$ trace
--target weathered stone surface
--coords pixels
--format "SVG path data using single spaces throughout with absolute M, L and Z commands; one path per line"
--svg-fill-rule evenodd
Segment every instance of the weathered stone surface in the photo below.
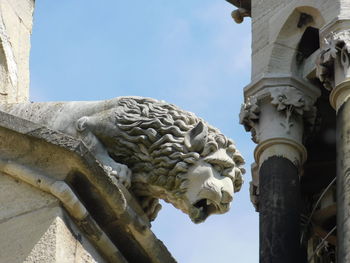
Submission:
M 101 255 L 118 259 L 125 255 L 129 261 L 142 262 L 175 262 L 165 247 L 154 235 L 151 230 L 146 216 L 133 198 L 124 187 L 107 175 L 94 156 L 81 141 L 60 132 L 51 130 L 43 126 L 0 112 L 0 119 L 3 126 L 0 130 L 1 145 L 0 164 L 0 170 L 5 170 L 20 182 L 24 179 L 37 189 L 41 187 L 44 192 L 52 191 L 44 186 L 56 181 L 59 185 L 70 184 L 72 189 L 84 203 L 89 212 L 94 213 L 83 220 L 75 220 L 82 234 L 86 236 L 98 249 Z M 112 241 L 107 242 L 106 238 L 102 243 L 95 238 L 102 234 L 106 231 Z M 46 199 L 41 200 L 38 196 L 38 202 L 33 202 L 33 209 L 46 205 Z M 10 186 L 25 185 L 12 180 Z M 70 215 L 73 219 L 75 215 L 72 210 L 66 210 Z M 20 209 L 10 213 L 7 217 L 17 214 Z M 12 198 L 15 203 L 17 195 L 12 193 Z M 44 197 L 49 195 L 36 190 Z M 35 181 L 41 178 L 47 183 Z M 61 204 L 67 206 L 63 198 Z M 24 197 L 35 198 L 25 194 Z M 5 247 L 8 243 L 0 243 Z M 19 194 L 21 191 L 13 191 Z M 121 257 L 118 248 L 123 255 Z M 54 199 L 54 204 L 58 202 Z M 69 144 L 63 143 L 69 141 Z
M 217 130 L 192 114 L 166 103 L 144 98 L 121 98 L 104 102 L 87 102 L 27 104 L 12 104 L 28 101 L 29 73 L 29 54 L 34 0 L 0 0 L 0 103 L 6 103 L 5 108 L 22 119 L 0 112 L 0 172 L 1 207 L 0 214 L 0 262 L 105 262 L 102 258 L 114 262 L 171 262 L 175 261 L 149 228 L 149 221 L 155 218 L 160 208 L 157 198 L 162 198 L 189 215 L 194 222 L 203 222 L 210 214 L 220 214 L 228 211 L 235 192 L 242 186 L 243 160 L 233 143 Z M 121 183 L 128 187 L 132 181 L 132 192 L 138 199 L 139 205 Z
M 337 255 L 340 263 L 350 262 L 350 215 L 349 211 L 350 203 L 350 147 L 350 125 L 349 118 L 350 102 L 349 99 L 345 102 L 344 102 L 338 111 L 337 116 L 337 241 Z M 348 83 L 348 87 L 350 87 L 350 83 Z
M 29 96 L 29 64 L 30 42 L 30 35 L 31 35 L 34 5 L 34 0 L 0 0 L 0 37 L 1 41 L 0 50 L 0 102 L 8 102 L 10 103 L 27 101 Z
M 19 215 L 4 222 L 0 222 L 0 230 L 1 234 L 0 241 L 0 262 L 20 263 L 24 262 L 29 263 L 45 263 L 49 262 L 56 263 L 69 263 L 82 262 L 87 263 L 106 262 L 78 229 L 75 225 L 58 205 L 51 207 L 46 207 Z
M 161 198 L 188 214 L 193 221 L 197 223 L 204 221 L 210 214 L 223 213 L 228 211 L 235 192 L 239 191 L 242 183 L 243 159 L 232 142 L 216 129 L 197 117 L 193 114 L 182 110 L 171 104 L 147 98 L 135 97 L 122 97 L 106 101 L 94 102 L 40 103 L 9 104 L 0 106 L 4 110 L 10 113 L 47 126 L 82 140 L 87 146 L 90 151 L 101 164 L 109 175 L 116 178 L 128 187 L 132 184 L 131 190 L 139 199 L 142 206 L 151 220 L 155 218 L 160 208 L 157 198 Z M 29 131 L 29 135 L 40 130 Z M 48 136 L 41 131 L 41 137 Z M 205 190 L 205 185 L 212 185 Z
M 0 202 L 0 222 L 4 222 L 9 220 L 14 217 L 44 208 L 44 207 L 57 206 L 59 202 L 57 199 L 48 194 L 38 190 L 23 182 L 18 180 L 16 180 L 9 176 L 0 173 L 0 191 L 1 195 Z
M 317 112 L 322 110 L 320 99 L 325 93 L 320 91 L 320 86 L 316 78 L 315 62 L 327 32 L 348 28 L 348 22 L 336 24 L 336 20 L 340 18 L 349 19 L 349 1 L 336 0 L 251 0 L 252 33 L 252 82 L 244 89 L 245 101 L 241 114 L 241 122 L 247 130 L 252 132 L 254 142 L 258 144 L 254 152 L 255 163 L 252 167 L 253 181 L 251 187 L 251 197 L 255 206 L 260 213 L 260 262 L 312 262 L 313 258 L 306 259 L 298 257 L 300 244 L 299 231 L 300 227 L 299 180 L 302 176 L 304 164 L 307 160 L 307 151 L 312 147 L 311 154 L 322 148 L 315 141 L 310 143 L 310 134 L 314 135 L 320 116 Z M 304 206 L 309 207 L 309 199 L 314 197 L 306 196 Z M 344 64 L 349 64 L 348 54 L 344 58 Z M 320 165 L 316 162 L 309 160 L 308 165 Z M 322 66 L 329 66 L 329 61 L 325 59 Z M 344 42 L 338 44 L 339 54 Z
M 311 0 L 307 1 L 301 0 L 288 1 L 272 0 L 268 1 L 256 0 L 252 2 L 252 79 L 256 80 L 267 74 L 284 74 L 291 75 L 292 72 L 297 70 L 291 62 L 295 59 L 298 43 L 304 30 L 299 30 L 297 26 L 301 13 L 309 14 L 313 17 L 313 21 L 303 26 L 303 28 L 310 26 L 321 29 L 326 25 L 332 22 L 334 18 L 340 13 L 340 1 L 320 0 Z
M 85 234 L 80 231 L 69 217 L 61 208 L 58 200 L 52 196 L 33 187 L 23 182 L 4 174 L 0 174 L 0 262 L 22 263 L 23 262 L 61 262 L 105 262 L 96 250 L 84 236 Z

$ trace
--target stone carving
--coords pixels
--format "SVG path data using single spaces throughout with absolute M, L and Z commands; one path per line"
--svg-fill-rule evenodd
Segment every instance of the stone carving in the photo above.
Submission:
M 235 10 L 231 13 L 231 15 L 235 22 L 239 24 L 242 23 L 245 17 L 251 17 L 251 1 L 249 0 L 225 0 L 228 2 L 237 7 L 239 8 Z
M 239 114 L 240 123 L 244 126 L 246 131 L 250 131 L 252 135 L 252 140 L 257 144 L 259 140 L 257 136 L 258 136 L 256 129 L 256 126 L 258 122 L 259 118 L 260 110 L 258 104 L 257 98 L 254 96 L 250 96 L 247 100 L 241 107 L 240 116 Z
M 239 24 L 243 22 L 245 17 L 250 17 L 251 15 L 250 11 L 244 8 L 239 8 L 235 10 L 231 13 L 231 15 L 232 17 L 237 24 Z
M 285 113 L 285 118 L 281 120 L 281 125 L 285 130 L 287 134 L 290 133 L 290 129 L 294 124 L 291 118 L 292 114 L 295 113 L 300 115 L 304 115 L 304 112 L 311 112 L 309 111 L 315 112 L 315 108 L 310 106 L 314 104 L 313 103 L 310 98 L 306 97 L 304 94 L 295 88 L 286 86 L 287 87 L 281 87 L 271 88 L 270 92 L 272 100 L 271 103 L 276 107 L 277 111 Z M 307 121 L 314 123 L 314 119 L 307 118 Z M 316 116 L 313 113 L 312 116 Z
M 284 118 L 279 118 L 275 121 L 280 121 L 280 125 L 284 128 L 286 133 L 289 133 L 294 124 L 291 117 L 293 113 L 302 115 L 305 121 L 307 129 L 312 129 L 316 116 L 316 108 L 312 106 L 314 101 L 295 88 L 288 86 L 269 88 L 267 93 L 271 98 L 270 103 L 275 106 L 277 111 L 285 114 Z M 240 114 L 240 123 L 244 126 L 246 131 L 250 131 L 252 135 L 252 140 L 256 143 L 260 143 L 259 136 L 258 127 L 260 111 L 259 102 L 256 96 L 250 96 L 242 106 Z
M 341 64 L 343 67 L 344 71 L 348 70 L 350 65 L 349 61 L 350 45 L 350 30 L 344 30 L 335 33 L 331 33 L 324 41 L 324 46 L 317 60 L 316 65 L 316 73 L 318 77 L 326 89 L 331 90 L 334 88 L 334 61 L 339 57 Z
M 120 97 L 108 101 L 92 102 L 32 103 L 13 104 L 1 105 L 1 109 L 17 116 L 39 123 L 81 139 L 95 156 L 112 178 L 114 177 L 131 189 L 150 219 L 154 220 L 161 207 L 158 202 L 159 198 L 165 200 L 189 215 L 192 221 L 196 223 L 203 222 L 210 214 L 220 214 L 228 211 L 235 192 L 239 191 L 243 182 L 242 178 L 244 161 L 232 142 L 216 129 L 191 113 L 182 110 L 171 104 L 146 98 L 136 97 Z

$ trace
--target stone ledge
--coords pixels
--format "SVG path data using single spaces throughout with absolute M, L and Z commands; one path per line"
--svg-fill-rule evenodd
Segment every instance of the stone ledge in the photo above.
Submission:
M 150 223 L 137 202 L 127 190 L 106 174 L 101 166 L 81 141 L 62 133 L 0 111 L 0 145 L 1 149 L 0 158 L 24 166 L 32 168 L 57 180 L 65 181 L 73 190 L 87 209 L 93 218 L 121 252 L 128 261 L 149 262 L 176 262 L 163 244 L 159 241 L 150 229 Z

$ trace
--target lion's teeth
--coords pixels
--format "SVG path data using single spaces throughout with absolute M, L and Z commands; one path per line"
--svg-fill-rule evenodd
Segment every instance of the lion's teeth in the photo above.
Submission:
M 209 205 L 212 203 L 211 201 L 207 199 L 206 204 Z

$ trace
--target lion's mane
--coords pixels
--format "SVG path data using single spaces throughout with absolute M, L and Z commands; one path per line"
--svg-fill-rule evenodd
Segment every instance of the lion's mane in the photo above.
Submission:
M 216 129 L 191 113 L 180 109 L 174 105 L 165 102 L 147 98 L 131 97 L 123 97 L 119 99 L 117 108 L 115 112 L 115 121 L 118 131 L 115 135 L 114 140 L 117 151 L 113 151 L 112 157 L 119 162 L 126 164 L 132 170 L 133 174 L 142 174 L 147 176 L 147 182 L 153 185 L 161 186 L 170 191 L 175 191 L 182 195 L 186 190 L 186 179 L 184 176 L 191 165 L 195 163 L 201 157 L 205 157 L 221 148 L 227 149 L 227 152 L 235 164 L 235 191 L 239 191 L 242 184 L 242 174 L 244 171 L 242 167 L 244 163 L 243 159 L 231 140 L 227 138 Z M 186 133 L 201 121 L 208 127 L 208 141 L 201 153 L 196 152 L 192 152 L 186 147 L 184 142 Z

